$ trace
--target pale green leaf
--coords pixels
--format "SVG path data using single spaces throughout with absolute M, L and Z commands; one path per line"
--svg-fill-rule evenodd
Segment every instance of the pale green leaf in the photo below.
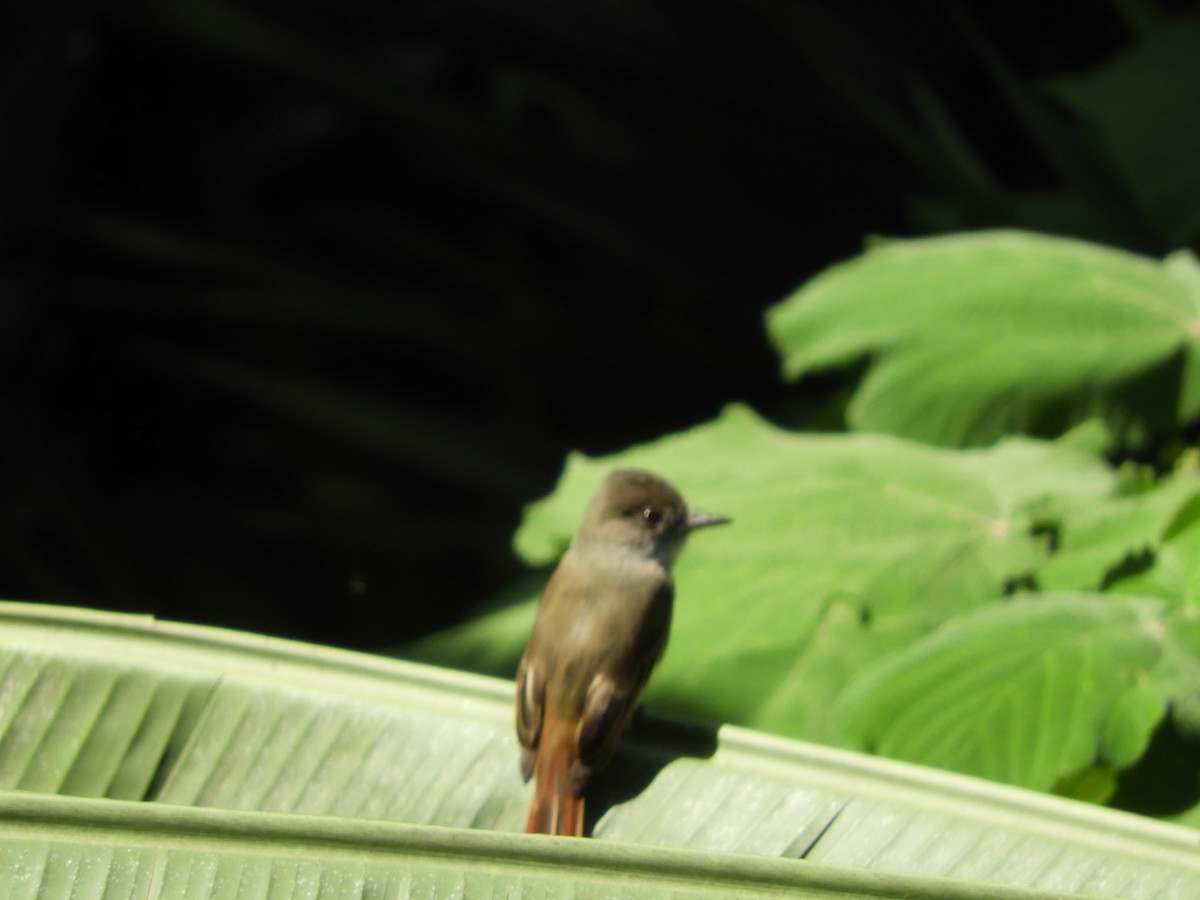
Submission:
M 1139 756 L 1166 708 L 1168 687 L 1155 683 L 1164 656 L 1162 627 L 1157 622 L 1161 604 L 1093 594 L 1028 596 L 966 615 L 877 665 L 864 670 L 851 682 L 838 707 L 839 722 L 854 738 L 884 754 L 1043 790 L 1096 761 L 1123 768 Z
M 92 755 L 111 768 L 114 755 L 97 731 L 130 748 L 156 702 L 107 708 L 81 703 L 95 681 L 185 684 L 201 709 L 177 716 L 160 765 L 168 770 L 156 804 L 0 791 L 0 897 L 371 897 L 493 894 L 551 896 L 754 896 L 771 890 L 797 896 L 1001 897 L 1006 886 L 1123 897 L 1191 897 L 1200 887 L 1194 832 L 970 779 L 726 728 L 720 731 L 653 721 L 644 724 L 595 784 L 596 841 L 581 841 L 411 823 L 434 821 L 509 829 L 519 827 L 528 795 L 516 774 L 510 684 L 286 641 L 82 611 L 3 603 L 0 607 L 0 643 L 5 673 L 36 672 L 35 682 L 54 683 L 57 691 L 6 695 L 0 760 L 17 747 L 11 735 L 57 733 L 76 755 L 67 768 L 90 769 Z
M 1110 581 L 1119 579 L 1123 567 L 1138 566 L 1158 553 L 1169 530 L 1174 527 L 1180 513 L 1200 496 L 1200 477 L 1195 473 L 1180 473 L 1157 482 L 1150 489 L 1127 495 L 1120 492 L 1105 498 L 1092 497 L 1072 502 L 1055 511 L 1058 540 L 1055 552 L 1036 569 L 1037 584 L 1044 589 L 1100 589 Z
M 1177 256 L 1164 265 L 1136 255 L 1079 241 L 1020 232 L 984 232 L 882 244 L 817 276 L 767 313 L 768 329 L 790 378 L 868 359 L 867 372 L 848 406 L 848 422 L 854 429 L 902 435 L 937 444 L 957 446 L 983 445 L 1011 432 L 1054 436 L 1089 418 L 1101 415 L 1119 440 L 1126 443 L 1175 426 L 1200 412 L 1194 356 L 1200 329 L 1200 298 L 1193 257 Z
M 790 897 L 814 898 L 856 896 L 977 900 L 991 897 L 1036 900 L 1054 895 L 1005 887 L 726 853 L 700 853 L 608 842 L 567 840 L 351 820 L 0 793 L 0 895 L 9 900 L 130 900 L 312 898 L 339 900 L 480 896 L 529 897 Z
M 1179 508 L 1174 517 L 1163 525 L 1162 532 L 1165 538 L 1157 543 L 1134 564 L 1112 572 L 1109 590 L 1120 593 L 1158 596 L 1173 604 L 1181 604 L 1192 609 L 1200 608 L 1200 523 L 1194 518 L 1198 507 L 1194 502 L 1187 502 Z

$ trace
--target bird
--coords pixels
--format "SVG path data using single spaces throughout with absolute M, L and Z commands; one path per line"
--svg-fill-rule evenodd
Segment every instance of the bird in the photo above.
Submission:
M 679 492 L 661 477 L 640 469 L 618 469 L 609 473 L 586 508 L 579 527 L 539 599 L 533 628 L 516 673 L 516 721 L 523 780 L 536 779 L 525 831 L 535 833 L 582 836 L 584 824 L 584 791 L 591 774 L 609 761 L 637 705 L 642 690 L 666 646 L 675 595 L 670 568 L 691 531 L 731 521 L 722 516 L 689 510 Z

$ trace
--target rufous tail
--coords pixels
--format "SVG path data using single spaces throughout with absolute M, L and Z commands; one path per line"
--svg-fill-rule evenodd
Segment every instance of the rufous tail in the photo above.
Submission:
M 571 777 L 572 764 L 577 757 L 575 724 L 556 717 L 547 717 L 540 739 L 534 769 L 535 789 L 525 829 L 527 833 L 582 836 L 584 821 L 584 800 L 572 792 Z

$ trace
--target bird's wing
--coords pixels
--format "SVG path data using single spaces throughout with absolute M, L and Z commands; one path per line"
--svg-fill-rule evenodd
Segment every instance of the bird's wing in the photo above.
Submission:
M 530 661 L 528 653 L 521 659 L 516 678 L 516 710 L 517 732 L 522 751 L 520 764 L 523 777 L 527 782 L 532 775 L 536 749 L 540 738 L 544 716 L 545 690 L 545 673 L 539 665 Z
M 665 648 L 670 623 L 673 594 L 673 586 L 669 578 L 658 587 L 647 605 L 634 637 L 629 665 L 597 674 L 588 688 L 578 732 L 579 759 L 589 770 L 600 767 L 608 762 L 637 705 L 638 699 L 654 666 Z

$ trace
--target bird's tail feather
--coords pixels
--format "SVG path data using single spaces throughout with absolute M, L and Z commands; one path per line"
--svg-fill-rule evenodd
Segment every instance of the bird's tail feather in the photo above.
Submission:
M 534 768 L 535 788 L 525 830 L 529 833 L 582 836 L 584 821 L 584 800 L 572 790 L 572 768 L 577 756 L 575 724 L 555 717 L 548 717 L 545 723 L 540 739 Z

